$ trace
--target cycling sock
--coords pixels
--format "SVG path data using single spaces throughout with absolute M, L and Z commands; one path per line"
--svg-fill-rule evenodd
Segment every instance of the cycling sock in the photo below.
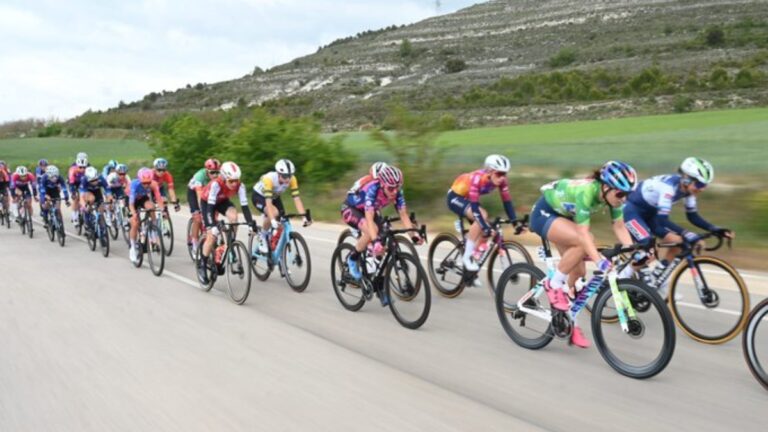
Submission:
M 568 293 L 568 287 L 566 283 L 567 278 L 567 274 L 563 273 L 556 269 L 554 274 L 550 280 L 550 285 L 552 288 L 561 289 Z
M 465 261 L 470 259 L 470 258 L 474 252 L 476 246 L 474 241 L 467 239 L 466 241 L 464 253 L 463 258 Z
M 19 216 L 18 208 L 18 204 L 16 203 L 12 203 L 11 206 L 11 210 L 14 217 L 18 218 Z

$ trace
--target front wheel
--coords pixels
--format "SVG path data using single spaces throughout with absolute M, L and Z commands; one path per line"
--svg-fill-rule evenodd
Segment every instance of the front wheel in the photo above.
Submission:
M 239 241 L 234 241 L 230 246 L 222 258 L 226 276 L 229 295 L 234 303 L 241 305 L 247 300 L 251 286 L 250 254 L 243 243 Z
M 56 235 L 56 228 L 54 220 L 55 216 L 51 217 L 54 213 L 54 209 L 49 209 L 49 215 L 45 222 L 47 223 L 46 230 L 50 242 L 54 242 Z
M 112 240 L 116 240 L 120 234 L 120 229 L 116 210 L 109 213 L 110 216 L 107 222 L 109 231 L 109 235 L 110 235 Z
M 56 234 L 58 238 L 58 242 L 61 247 L 65 247 L 65 236 L 66 238 L 64 227 L 62 215 L 60 210 L 56 209 L 54 215 L 56 226 Z
M 643 379 L 652 377 L 664 370 L 672 358 L 676 342 L 674 323 L 665 303 L 656 291 L 635 280 L 629 279 L 621 279 L 616 282 L 621 297 L 617 303 L 610 289 L 603 289 L 598 293 L 594 303 L 591 321 L 595 344 L 602 357 L 612 368 L 621 374 L 636 379 Z M 623 330 L 618 322 L 607 322 L 601 319 L 604 309 L 610 305 L 618 310 L 620 307 L 628 312 L 626 319 L 627 331 Z M 641 300 L 644 304 L 643 308 L 635 308 L 634 304 Z M 624 300 L 629 300 L 630 305 L 624 305 Z
M 345 309 L 355 312 L 362 308 L 366 300 L 362 286 L 362 281 L 355 281 L 349 273 L 347 262 L 349 255 L 354 251 L 354 247 L 350 244 L 341 242 L 336 248 L 333 254 L 331 262 L 331 275 L 334 292 L 340 302 Z
M 398 322 L 404 327 L 411 329 L 417 329 L 425 323 L 429 315 L 431 304 L 431 293 L 428 278 L 424 269 L 419 262 L 417 257 L 408 253 L 396 253 L 390 262 L 386 272 L 384 281 L 385 285 L 384 289 L 388 291 L 390 309 Z
M 259 251 L 258 242 L 258 237 L 261 233 L 255 232 L 250 236 L 249 241 L 248 248 L 250 252 L 251 268 L 253 272 L 260 281 L 266 281 L 269 277 L 272 271 L 272 267 L 269 261 L 268 252 L 265 254 Z
M 292 289 L 297 292 L 303 292 L 307 287 L 310 280 L 311 272 L 311 260 L 307 244 L 303 237 L 298 232 L 292 232 L 288 241 L 283 249 L 282 254 L 281 263 L 287 282 Z
M 459 296 L 464 289 L 465 285 L 463 280 L 464 276 L 464 271 L 462 262 L 463 250 L 463 246 L 455 236 L 449 233 L 442 233 L 437 235 L 430 245 L 428 256 L 428 267 L 430 277 L 435 287 L 442 296 L 449 298 L 453 298 Z
M 684 264 L 677 267 L 670 278 L 669 302 L 672 316 L 683 331 L 693 339 L 706 344 L 721 344 L 735 338 L 746 323 L 750 307 L 749 293 L 743 280 L 736 270 L 729 264 L 717 258 L 708 256 L 695 256 L 692 266 Z
M 164 267 L 165 254 L 164 249 L 164 243 L 162 240 L 161 233 L 157 230 L 157 226 L 149 221 L 146 240 L 147 244 L 147 250 L 148 260 L 151 270 L 154 275 L 159 277 L 162 274 Z
M 536 266 L 525 263 L 518 263 L 510 266 L 499 277 L 495 291 L 495 304 L 498 317 L 505 332 L 515 343 L 524 348 L 534 350 L 544 348 L 552 341 L 554 334 L 551 327 L 551 308 L 543 287 L 540 283 L 545 277 L 544 272 Z M 519 301 L 522 307 L 518 306 Z
M 525 247 L 521 244 L 514 241 L 508 240 L 503 242 L 499 248 L 495 248 L 488 259 L 488 278 L 490 291 L 495 294 L 495 287 L 499 277 L 503 272 L 507 268 L 513 264 L 522 263 L 533 264 L 533 259 Z
M 104 214 L 99 214 L 97 221 L 98 230 L 97 230 L 99 243 L 103 257 L 108 257 L 110 250 L 110 237 L 109 230 Z
M 170 256 L 173 250 L 174 246 L 174 233 L 172 221 L 169 213 L 164 212 L 160 223 L 162 235 L 164 245 L 164 252 L 166 256 Z
M 744 332 L 742 339 L 743 352 L 751 373 L 766 390 L 768 390 L 768 371 L 764 370 L 764 366 L 768 360 L 768 326 L 768 299 L 764 299 L 750 314 Z

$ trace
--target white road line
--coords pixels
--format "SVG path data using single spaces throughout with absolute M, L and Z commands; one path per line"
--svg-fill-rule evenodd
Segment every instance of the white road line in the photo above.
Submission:
M 684 302 L 679 302 L 678 300 L 677 305 L 691 308 L 695 309 L 706 310 L 711 310 L 715 312 L 736 316 L 741 316 L 741 312 L 724 309 L 710 309 L 704 306 L 699 304 L 695 304 Z

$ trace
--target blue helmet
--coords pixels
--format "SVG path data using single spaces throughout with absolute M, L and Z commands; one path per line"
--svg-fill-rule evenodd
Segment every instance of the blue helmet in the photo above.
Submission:
M 39 166 L 44 167 L 48 166 L 49 164 L 47 160 L 48 159 L 40 159 L 38 163 Z
M 611 188 L 628 193 L 635 190 L 637 183 L 637 175 L 635 170 L 628 164 L 618 161 L 607 161 L 600 170 L 600 181 Z
M 110 160 L 107 165 L 113 168 L 116 168 L 118 164 L 118 162 L 117 161 L 113 159 L 114 160 Z
M 166 159 L 162 158 L 158 158 L 154 160 L 153 165 L 155 169 L 159 169 L 163 170 L 167 168 L 168 163 Z
M 118 164 L 115 169 L 117 173 L 122 174 L 126 174 L 128 170 L 128 169 L 127 165 L 123 164 Z

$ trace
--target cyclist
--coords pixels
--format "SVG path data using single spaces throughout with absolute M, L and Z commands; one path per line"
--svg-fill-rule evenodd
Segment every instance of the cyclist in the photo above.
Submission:
M 37 190 L 37 182 L 33 173 L 29 172 L 25 166 L 18 166 L 11 177 L 10 186 L 10 193 L 13 200 L 11 208 L 17 223 L 21 223 L 18 208 L 18 203 L 20 199 L 34 198 L 34 200 L 38 201 Z M 32 216 L 32 208 L 30 204 L 26 209 Z
M 472 224 L 466 237 L 466 242 L 463 259 L 464 268 L 469 271 L 475 271 L 479 269 L 478 265 L 472 258 L 475 248 L 486 241 L 492 234 L 492 228 L 487 221 L 487 211 L 480 206 L 478 197 L 489 193 L 498 188 L 507 216 L 511 220 L 515 220 L 516 216 L 508 185 L 507 174 L 510 168 L 510 160 L 503 155 L 493 154 L 485 158 L 484 168 L 460 175 L 453 183 L 447 194 L 447 200 L 448 208 L 458 216 L 467 218 Z M 480 279 L 475 279 L 478 284 Z
M 698 212 L 696 196 L 711 183 L 714 177 L 713 167 L 708 161 L 695 157 L 688 157 L 681 164 L 676 174 L 654 176 L 641 182 L 637 190 L 630 194 L 624 210 L 625 224 L 632 237 L 638 242 L 647 244 L 655 237 L 661 238 L 664 242 L 679 243 L 683 241 L 693 244 L 699 240 L 699 236 L 672 222 L 669 217 L 673 205 L 682 200 L 686 211 L 687 220 L 695 226 L 709 232 L 719 233 L 729 238 L 734 238 L 735 234 L 732 230 L 718 227 L 705 220 Z M 669 248 L 653 272 L 660 275 L 672 259 L 680 252 L 680 248 Z M 663 297 L 666 297 L 667 284 L 659 288 Z
M 102 177 L 107 178 L 111 173 L 115 171 L 118 165 L 118 163 L 116 160 L 112 159 L 103 167 L 102 172 Z
M 86 168 L 84 175 L 81 179 L 79 190 L 80 207 L 86 218 L 93 216 L 88 214 L 86 204 L 90 204 L 100 210 L 103 210 L 103 202 L 112 202 L 112 193 L 104 177 L 100 175 L 96 167 L 90 167 Z M 86 229 L 93 228 L 92 224 L 89 226 L 86 222 Z
M 79 195 L 79 188 L 83 177 L 84 177 L 86 168 L 90 167 L 86 153 L 78 153 L 78 156 L 74 164 L 69 168 L 68 177 L 69 191 L 72 198 L 72 214 L 71 216 L 73 224 L 77 227 L 79 223 L 79 206 L 80 202 Z
M 166 159 L 158 158 L 153 161 L 153 179 L 158 185 L 160 187 L 161 195 L 166 199 L 170 194 L 170 202 L 174 204 L 174 210 L 177 212 L 181 209 L 175 192 L 173 176 L 171 174 L 167 169 L 168 163 Z
M 38 165 L 35 168 L 35 176 L 37 180 L 38 190 L 40 189 L 41 181 L 43 176 L 46 172 L 46 169 L 49 164 L 47 160 L 43 158 L 38 161 Z M 40 211 L 42 216 L 44 202 L 39 200 Z
M 275 165 L 275 170 L 264 174 L 254 186 L 251 198 L 254 205 L 264 216 L 263 227 L 259 239 L 259 251 L 263 253 L 268 252 L 268 235 L 270 227 L 274 230 L 278 228 L 280 216 L 286 213 L 280 196 L 285 190 L 290 189 L 297 211 L 302 214 L 306 212 L 299 194 L 298 182 L 295 176 L 295 166 L 289 159 L 281 159 Z M 305 215 L 303 219 L 304 227 L 312 223 Z
M 214 212 L 226 216 L 230 223 L 236 223 L 238 216 L 237 210 L 230 200 L 233 195 L 238 195 L 243 214 L 247 223 L 255 230 L 256 226 L 249 208 L 245 188 L 241 181 L 241 169 L 233 162 L 224 162 L 220 168 L 220 175 L 203 188 L 200 202 L 203 220 L 207 229 L 206 239 L 203 245 L 201 257 L 198 263 L 198 277 L 202 283 L 207 284 L 208 278 L 205 268 L 219 232 L 215 225 Z
M 5 161 L 0 160 L 0 200 L 2 200 L 2 206 L 5 208 L 8 204 L 7 205 L 8 195 L 8 189 L 10 184 L 11 176 Z
M 575 285 L 575 279 L 585 274 L 583 259 L 587 257 L 597 264 L 599 270 L 605 272 L 611 268 L 611 261 L 599 254 L 590 230 L 590 215 L 609 206 L 614 234 L 623 245 L 632 244 L 631 238 L 624 225 L 622 207 L 629 193 L 636 189 L 637 177 L 635 170 L 630 166 L 620 161 L 609 161 L 587 178 L 574 180 L 563 179 L 552 182 L 542 187 L 542 195 L 532 209 L 530 228 L 544 239 L 549 241 L 557 247 L 561 257 L 553 276 L 544 278 L 543 283 L 552 307 L 562 311 L 569 310 L 568 285 Z M 570 342 L 578 347 L 587 348 L 589 343 L 576 323 L 574 318 L 574 326 Z M 569 273 L 571 278 L 568 282 Z
M 352 277 L 358 280 L 362 278 L 359 260 L 361 254 L 373 240 L 373 253 L 379 256 L 385 252 L 381 240 L 378 236 L 381 222 L 380 210 L 391 203 L 395 206 L 405 227 L 409 229 L 413 227 L 408 213 L 404 196 L 402 191 L 403 175 L 399 169 L 393 166 L 386 166 L 379 171 L 378 178 L 362 187 L 356 194 L 349 194 L 342 206 L 341 213 L 344 221 L 353 228 L 359 230 L 361 234 L 354 251 L 350 253 L 347 264 Z M 413 235 L 411 240 L 418 245 L 423 242 L 420 236 Z M 381 296 L 382 305 L 388 305 L 388 298 Z
M 128 204 L 131 215 L 130 220 L 131 226 L 129 236 L 131 245 L 129 254 L 131 262 L 136 262 L 138 255 L 138 250 L 137 239 L 139 224 L 139 209 L 151 210 L 153 207 L 150 194 L 154 194 L 154 200 L 163 208 L 165 204 L 159 187 L 153 179 L 154 175 L 151 169 L 143 167 L 137 172 L 137 178 L 131 181 L 129 185 L 128 200 Z M 154 214 L 150 215 L 154 220 Z
M 210 181 L 215 180 L 219 175 L 221 164 L 219 160 L 211 158 L 205 161 L 204 167 L 197 171 L 193 177 L 189 180 L 187 191 L 187 197 L 192 219 L 190 234 L 193 250 L 196 251 L 199 245 L 199 237 L 202 220 L 200 210 L 200 198 L 204 187 L 208 185 Z
M 51 208 L 54 200 L 60 200 L 54 204 L 56 209 L 60 211 L 60 203 L 61 195 L 63 194 L 66 205 L 69 206 L 69 193 L 66 182 L 60 175 L 59 169 L 54 165 L 48 165 L 44 174 L 39 180 L 39 194 L 41 206 L 41 213 L 46 229 L 48 226 L 48 212 Z
M 357 180 L 346 194 L 356 194 L 361 188 L 369 183 L 374 180 L 378 179 L 378 174 L 384 167 L 388 166 L 385 162 L 379 161 L 372 164 L 369 170 L 369 173 Z

